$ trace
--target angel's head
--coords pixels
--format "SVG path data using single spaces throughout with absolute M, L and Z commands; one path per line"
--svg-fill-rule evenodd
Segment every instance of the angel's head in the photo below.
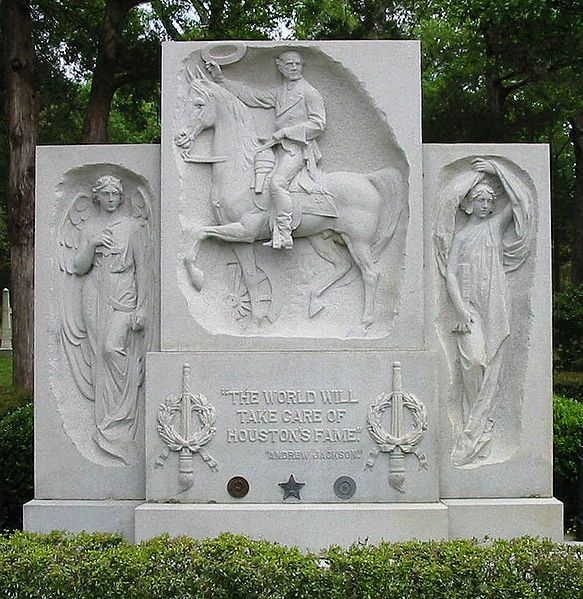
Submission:
M 460 204 L 460 208 L 469 215 L 474 213 L 480 218 L 484 218 L 493 212 L 494 207 L 494 203 L 496 199 L 496 194 L 492 186 L 484 182 L 480 182 L 475 185 L 466 195 Z
M 92 189 L 92 194 L 93 202 L 99 205 L 102 210 L 108 212 L 115 212 L 124 200 L 123 191 L 121 180 L 111 175 L 105 175 L 98 179 Z

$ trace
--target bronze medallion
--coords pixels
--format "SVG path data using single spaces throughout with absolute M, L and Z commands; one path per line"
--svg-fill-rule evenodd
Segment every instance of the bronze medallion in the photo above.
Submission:
M 247 480 L 243 477 L 239 476 L 235 476 L 228 481 L 227 486 L 228 493 L 233 497 L 237 498 L 241 498 L 246 496 L 249 491 L 249 484 Z
M 334 483 L 334 491 L 337 496 L 342 499 L 350 499 L 354 494 L 356 490 L 356 485 L 355 480 L 348 476 L 340 476 Z

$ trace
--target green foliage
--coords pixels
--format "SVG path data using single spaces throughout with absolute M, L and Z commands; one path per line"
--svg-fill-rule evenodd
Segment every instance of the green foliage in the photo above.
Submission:
M 109 124 L 109 132 L 113 143 L 160 143 L 159 103 L 154 99 L 160 94 L 159 85 L 155 83 L 153 92 L 149 89 L 153 85 L 144 85 L 139 94 L 135 87 L 131 89 L 125 88 L 119 89 L 114 98 Z
M 583 404 L 561 396 L 554 396 L 554 452 L 553 459 L 554 481 L 554 495 L 565 504 L 565 516 L 566 522 L 570 522 L 575 515 L 577 502 L 577 454 L 583 442 Z
M 397 39 L 408 37 L 415 17 L 415 2 L 408 0 L 399 0 L 388 3 L 384 0 L 306 0 L 295 3 L 293 21 L 295 32 L 299 39 Z
M 555 372 L 553 385 L 554 393 L 577 401 L 583 404 L 583 372 Z
M 8 415 L 23 406 L 31 402 L 31 392 L 25 389 L 13 388 L 12 387 L 7 389 L 0 387 L 0 419 Z
M 16 409 L 32 401 L 30 392 L 23 389 L 14 388 L 12 385 L 12 357 L 8 355 L 0 356 L 0 419 Z
M 476 541 L 418 542 L 354 546 L 347 550 L 332 546 L 326 555 L 303 554 L 294 549 L 230 534 L 202 541 L 185 538 L 170 539 L 166 535 L 135 546 L 114 535 L 82 535 L 17 533 L 0 539 L 0 585 L 6 597 L 17 599 L 184 599 L 370 599 L 473 599 L 477 597 L 503 599 L 519 598 L 576 599 L 583 595 L 582 549 L 528 538 L 480 544 Z
M 572 370 L 583 371 L 583 285 L 570 287 L 561 293 L 555 294 L 553 320 L 554 334 L 555 368 L 559 370 Z
M 5 416 L 0 422 L 0 475 L 3 480 L 3 488 L 5 507 L 5 519 L 4 526 L 8 528 L 20 528 L 22 524 L 22 505 L 33 498 L 33 404 L 28 404 Z
M 0 390 L 9 389 L 12 385 L 12 357 L 8 354 L 6 355 L 0 355 Z

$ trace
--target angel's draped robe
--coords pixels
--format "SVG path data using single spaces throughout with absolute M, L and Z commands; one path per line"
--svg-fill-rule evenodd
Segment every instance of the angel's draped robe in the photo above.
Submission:
M 144 252 L 140 245 L 140 227 L 135 221 L 124 216 L 107 225 L 113 235 L 113 248 L 108 249 L 100 245 L 95 252 L 92 266 L 84 281 L 82 293 L 82 310 L 93 358 L 92 373 L 94 392 L 96 429 L 93 438 L 102 449 L 127 464 L 137 462 L 137 452 L 134 440 L 137 421 L 138 395 L 143 376 L 143 363 L 142 333 L 134 332 L 132 328 L 138 303 L 138 293 L 136 271 L 136 252 Z
M 510 333 L 507 303 L 507 283 L 503 260 L 502 227 L 499 217 L 490 217 L 470 228 L 466 227 L 458 233 L 456 241 L 459 245 L 459 261 L 455 264 L 449 263 L 447 268 L 454 268 L 461 295 L 472 316 L 471 332 L 455 335 L 459 352 L 463 386 L 463 428 L 454 448 L 454 460 L 463 463 L 488 450 L 494 423 L 492 417 L 495 402 L 497 383 L 502 359 L 503 345 Z

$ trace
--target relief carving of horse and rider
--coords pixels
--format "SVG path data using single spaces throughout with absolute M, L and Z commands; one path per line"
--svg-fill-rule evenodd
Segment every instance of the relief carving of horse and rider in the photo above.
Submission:
M 373 324 L 375 316 L 375 295 L 381 274 L 377 262 L 395 232 L 405 202 L 406 184 L 400 171 L 390 166 L 366 174 L 353 172 L 322 172 L 318 164 L 322 156 L 317 139 L 326 131 L 326 108 L 321 94 L 302 77 L 303 59 L 297 51 L 286 51 L 274 61 L 282 76 L 281 85 L 271 89 L 255 89 L 225 77 L 218 63 L 211 59 L 205 62 L 206 69 L 185 69 L 192 105 L 192 122 L 175 136 L 175 141 L 185 162 L 210 162 L 212 166 L 211 200 L 217 225 L 197 225 L 192 248 L 184 260 L 192 285 L 200 291 L 205 276 L 196 264 L 200 244 L 206 239 L 213 238 L 232 243 L 249 293 L 251 315 L 258 321 L 268 316 L 260 299 L 260 284 L 266 276 L 257 266 L 253 243 L 260 240 L 275 250 L 293 250 L 294 238 L 307 238 L 318 255 L 334 267 L 327 281 L 311 289 L 308 312 L 312 318 L 325 306 L 319 297 L 356 267 L 364 285 L 364 304 L 360 323 L 365 330 Z M 275 130 L 268 140 L 258 138 L 251 112 L 253 108 L 272 109 L 275 113 Z M 207 129 L 214 129 L 211 158 L 199 159 L 191 155 L 192 146 L 199 135 Z M 346 245 L 350 260 L 340 249 Z

